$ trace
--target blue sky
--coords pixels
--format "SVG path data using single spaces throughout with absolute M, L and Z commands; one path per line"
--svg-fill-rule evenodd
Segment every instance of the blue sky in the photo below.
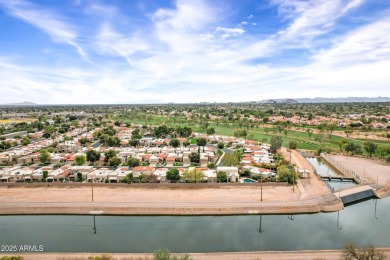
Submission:
M 333 97 L 364 96 L 390 96 L 390 1 L 382 0 L 187 0 L 168 1 L 146 0 L 141 1 L 123 0 L 112 1 L 94 0 L 75 0 L 63 1 L 41 0 L 0 0 L 0 103 L 30 101 L 42 104 L 116 103 L 207 102 L 251 101 L 274 98 Z

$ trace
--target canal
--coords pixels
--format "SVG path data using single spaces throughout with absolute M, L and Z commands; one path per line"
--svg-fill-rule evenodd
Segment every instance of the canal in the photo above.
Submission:
M 337 177 L 342 176 L 342 175 L 335 171 L 320 158 L 306 158 L 307 161 L 314 167 L 317 172 L 318 175 L 322 177 Z M 336 191 L 356 186 L 356 183 L 352 181 L 343 181 L 332 179 L 334 180 L 328 180 L 325 178 L 322 180 L 329 185 L 327 186 L 334 190 L 335 191 Z
M 31 245 L 42 246 L 44 252 L 152 252 L 161 248 L 166 248 L 173 252 L 211 252 L 285 250 L 339 249 L 347 242 L 352 242 L 359 246 L 371 244 L 377 247 L 390 247 L 390 237 L 388 233 L 390 229 L 390 198 L 379 200 L 371 200 L 350 206 L 339 212 L 328 213 L 293 215 L 266 215 L 228 216 L 97 216 L 72 216 L 54 215 L 32 216 L 0 216 L 0 239 L 1 245 Z

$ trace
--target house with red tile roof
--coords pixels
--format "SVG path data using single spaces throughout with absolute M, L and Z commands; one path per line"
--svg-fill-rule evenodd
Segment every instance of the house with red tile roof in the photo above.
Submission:
M 137 166 L 132 169 L 133 173 L 134 178 L 135 177 L 139 177 L 142 174 L 148 175 L 152 174 L 155 170 L 155 167 L 149 166 Z

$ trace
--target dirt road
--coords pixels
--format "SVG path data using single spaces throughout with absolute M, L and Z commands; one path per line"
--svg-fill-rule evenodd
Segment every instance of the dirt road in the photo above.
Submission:
M 135 215 L 144 214 L 185 215 L 196 215 L 211 214 L 215 215 L 234 214 L 247 214 L 310 213 L 339 210 L 342 206 L 334 195 L 301 199 L 301 195 L 298 190 L 292 191 L 291 187 L 276 186 L 265 186 L 261 192 L 260 187 L 241 186 L 237 187 L 203 188 L 196 189 L 136 188 L 123 188 L 101 187 L 94 187 L 94 199 L 92 203 L 92 189 L 85 187 L 61 188 L 57 187 L 49 188 L 42 187 L 32 188 L 12 188 L 0 187 L 0 214 L 114 214 Z
M 226 252 L 204 253 L 191 253 L 190 255 L 193 260 L 213 260 L 217 259 L 236 260 L 238 259 L 243 260 L 256 260 L 260 259 L 265 260 L 311 260 L 315 259 L 332 260 L 337 260 L 342 259 L 343 251 L 341 250 L 307 250 L 303 251 L 274 251 L 252 252 Z M 55 259 L 66 260 L 77 259 L 81 260 L 86 259 L 90 256 L 102 256 L 102 254 L 80 253 L 45 253 L 43 254 L 23 254 L 24 260 L 50 260 Z M 105 254 L 115 259 L 128 259 L 126 260 L 137 259 L 142 260 L 153 259 L 153 254 L 144 254 L 140 253 L 134 254 L 129 253 L 127 254 Z M 388 257 L 390 256 L 390 249 L 386 248 L 378 249 Z M 0 257 L 6 255 L 0 254 Z
M 368 184 L 377 184 L 382 186 L 386 186 L 390 185 L 390 165 L 384 163 L 377 160 L 367 158 L 353 157 L 349 156 L 333 155 L 328 155 L 332 158 L 338 162 L 346 168 L 353 171 L 361 177 L 366 179 Z

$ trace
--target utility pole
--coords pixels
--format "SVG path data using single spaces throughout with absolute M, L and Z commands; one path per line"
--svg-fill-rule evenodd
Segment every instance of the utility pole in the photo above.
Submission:
M 93 188 L 94 178 L 92 178 L 91 181 L 92 181 L 91 184 L 91 190 L 92 198 L 92 202 L 94 202 L 94 195 Z
M 292 182 L 293 188 L 293 192 L 295 192 L 294 183 L 295 172 L 294 171 L 292 172 L 293 178 L 293 184 Z M 290 157 L 290 166 L 291 164 L 291 148 L 289 149 Z
M 261 179 L 261 201 L 263 201 L 263 197 L 262 186 L 262 175 L 260 175 Z
M 292 183 L 293 187 L 293 192 L 295 192 L 294 184 L 295 178 L 295 171 L 292 172 L 293 176 L 293 185 Z

